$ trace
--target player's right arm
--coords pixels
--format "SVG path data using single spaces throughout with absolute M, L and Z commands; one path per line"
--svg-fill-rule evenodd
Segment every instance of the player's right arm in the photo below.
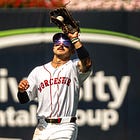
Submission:
M 29 97 L 26 91 L 29 87 L 29 84 L 27 80 L 21 80 L 19 83 L 18 87 L 18 91 L 17 95 L 18 99 L 21 104 L 27 103 L 29 101 Z

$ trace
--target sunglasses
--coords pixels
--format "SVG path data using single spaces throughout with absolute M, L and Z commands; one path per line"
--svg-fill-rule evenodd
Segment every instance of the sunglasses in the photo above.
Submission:
M 66 40 L 62 38 L 58 39 L 60 40 L 54 40 L 54 45 L 56 46 L 60 46 L 58 45 L 62 44 L 66 47 L 68 47 L 68 48 L 72 46 L 71 42 L 69 41 L 71 40 Z

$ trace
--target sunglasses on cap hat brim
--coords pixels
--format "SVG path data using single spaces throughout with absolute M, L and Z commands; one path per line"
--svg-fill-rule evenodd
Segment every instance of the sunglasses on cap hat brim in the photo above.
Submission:
M 61 44 L 68 48 L 72 46 L 72 42 L 71 44 L 70 40 L 66 39 L 63 39 L 62 37 L 58 39 L 56 39 L 54 40 L 54 44 L 55 46 L 59 46 Z
M 63 33 L 56 33 L 53 37 L 53 39 L 54 45 L 58 46 L 58 45 L 62 44 L 66 47 L 73 47 L 73 45 L 71 41 L 67 35 Z

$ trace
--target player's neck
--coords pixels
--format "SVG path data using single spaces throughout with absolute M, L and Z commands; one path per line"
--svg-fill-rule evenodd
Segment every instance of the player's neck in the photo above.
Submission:
M 68 62 L 70 60 L 64 60 L 57 58 L 53 58 L 53 60 L 51 62 L 52 66 L 56 68 Z

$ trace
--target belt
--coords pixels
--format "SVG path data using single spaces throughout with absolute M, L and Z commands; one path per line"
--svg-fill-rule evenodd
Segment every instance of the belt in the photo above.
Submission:
M 50 118 L 46 118 L 45 121 L 48 123 L 67 123 L 71 122 L 75 123 L 76 121 L 76 117 L 67 117 L 63 118 L 52 118 L 54 119 Z

